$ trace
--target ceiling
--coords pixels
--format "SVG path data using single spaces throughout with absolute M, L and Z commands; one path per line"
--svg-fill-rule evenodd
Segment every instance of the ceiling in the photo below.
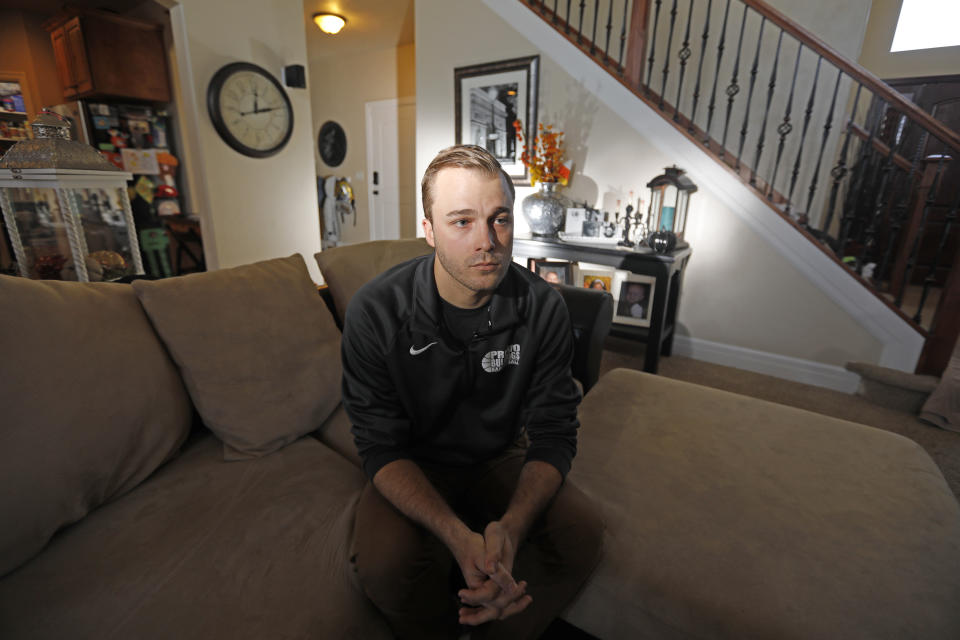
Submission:
M 307 37 L 308 59 L 394 47 L 414 43 L 414 0 L 303 0 L 303 14 Z M 0 0 L 0 7 L 38 12 L 50 15 L 54 14 L 66 3 L 83 8 L 105 10 L 111 12 L 145 19 L 156 18 L 160 22 L 165 11 L 162 5 L 173 6 L 177 0 Z M 325 34 L 313 25 L 312 15 L 318 12 L 329 12 L 345 16 L 348 25 L 336 36 Z
M 307 33 L 308 58 L 347 54 L 362 51 L 388 48 L 414 43 L 414 0 L 304 0 L 304 20 L 309 26 Z M 317 12 L 328 12 L 338 14 L 346 18 L 347 24 L 338 35 L 326 35 L 313 25 L 312 15 Z

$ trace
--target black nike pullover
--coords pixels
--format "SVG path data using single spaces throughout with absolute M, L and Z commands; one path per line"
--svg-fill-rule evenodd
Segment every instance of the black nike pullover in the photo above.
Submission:
M 367 283 L 353 296 L 346 313 L 342 340 L 343 400 L 366 475 L 372 479 L 379 469 L 393 460 L 406 459 L 445 466 L 466 466 L 492 458 L 511 445 L 525 428 L 530 443 L 525 459 L 549 462 L 565 477 L 576 451 L 577 413 L 580 393 L 570 374 L 573 346 L 569 315 L 560 294 L 538 276 L 513 263 L 488 305 L 487 323 L 465 347 L 445 329 L 434 273 L 433 254 L 400 264 Z

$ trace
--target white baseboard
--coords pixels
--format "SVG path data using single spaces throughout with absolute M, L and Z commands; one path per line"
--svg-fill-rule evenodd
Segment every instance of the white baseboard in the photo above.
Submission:
M 859 385 L 860 376 L 835 365 L 829 365 L 812 361 L 705 340 L 683 335 L 675 335 L 672 353 L 676 355 L 737 368 L 793 381 L 827 388 L 847 393 L 853 393 Z

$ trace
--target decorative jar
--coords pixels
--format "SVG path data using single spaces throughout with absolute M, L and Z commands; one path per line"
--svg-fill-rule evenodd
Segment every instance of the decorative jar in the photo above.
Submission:
M 525 197 L 522 202 L 522 211 L 533 236 L 557 238 L 559 230 L 564 229 L 565 217 L 567 208 L 572 206 L 571 200 L 559 192 L 557 182 L 540 182 L 539 190 Z

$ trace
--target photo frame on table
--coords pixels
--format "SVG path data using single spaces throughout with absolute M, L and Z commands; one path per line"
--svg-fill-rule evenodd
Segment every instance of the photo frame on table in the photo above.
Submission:
M 612 293 L 614 288 L 616 275 L 616 270 L 610 267 L 585 263 L 580 263 L 576 271 L 576 275 L 575 286 L 586 288 L 592 288 Z
M 566 261 L 562 261 L 530 258 L 528 261 L 528 268 L 546 281 L 556 284 L 570 285 L 574 284 L 574 276 L 573 263 Z
M 537 132 L 537 115 L 539 68 L 538 55 L 454 68 L 455 118 L 455 143 L 460 144 L 476 144 L 491 151 L 515 185 L 530 185 L 530 174 L 521 161 L 522 146 L 517 139 L 513 123 L 518 118 L 524 126 L 523 134 L 526 140 L 533 140 Z
M 613 322 L 644 327 L 650 327 L 656 279 L 651 276 L 642 275 L 624 271 L 617 271 L 613 292 L 615 300 Z

